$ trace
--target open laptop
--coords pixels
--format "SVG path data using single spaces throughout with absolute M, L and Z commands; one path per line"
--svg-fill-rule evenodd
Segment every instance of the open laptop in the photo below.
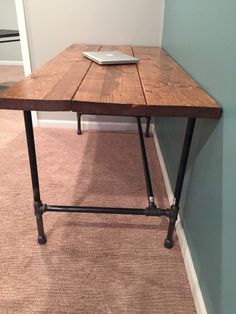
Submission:
M 83 55 L 88 58 L 97 63 L 101 65 L 116 64 L 130 64 L 136 63 L 139 61 L 138 59 L 134 57 L 123 53 L 118 51 L 101 51 L 97 52 L 82 52 Z

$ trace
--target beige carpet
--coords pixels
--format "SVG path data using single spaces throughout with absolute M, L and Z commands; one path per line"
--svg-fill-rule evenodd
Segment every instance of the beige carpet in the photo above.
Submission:
M 166 218 L 86 214 L 46 213 L 44 217 L 45 227 L 48 243 L 44 246 L 39 246 L 36 241 L 36 228 L 32 205 L 32 195 L 22 116 L 20 112 L 0 111 L 0 212 L 1 226 L 0 249 L 0 313 L 138 313 L 142 314 L 195 313 L 194 306 L 177 239 L 172 250 L 163 249 L 163 242 L 166 235 L 167 223 Z M 73 204 L 105 206 L 124 206 L 135 207 L 146 206 L 146 194 L 138 138 L 137 134 L 98 133 L 86 132 L 81 136 L 77 136 L 75 130 L 36 129 L 36 136 L 42 200 L 49 204 Z M 146 140 L 156 199 L 160 206 L 168 206 L 167 197 L 163 184 L 152 138 Z

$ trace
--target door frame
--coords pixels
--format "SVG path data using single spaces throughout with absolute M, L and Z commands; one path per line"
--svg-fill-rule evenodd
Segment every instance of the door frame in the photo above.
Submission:
M 18 26 L 20 35 L 20 43 L 22 56 L 23 60 L 24 72 L 25 76 L 27 76 L 31 74 L 32 70 L 30 56 L 30 52 L 29 48 L 27 32 L 25 15 L 24 4 L 24 0 L 15 0 L 16 13 L 17 17 Z M 36 111 L 32 111 L 32 118 L 33 126 L 38 126 L 38 120 L 37 113 Z

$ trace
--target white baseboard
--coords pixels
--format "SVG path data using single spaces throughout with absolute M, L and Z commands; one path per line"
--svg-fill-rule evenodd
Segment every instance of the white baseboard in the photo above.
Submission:
M 23 66 L 23 61 L 0 61 L 0 65 L 14 65 Z
M 179 218 L 176 223 L 176 234 L 177 234 L 184 262 L 187 275 L 190 286 L 194 301 L 197 313 L 200 314 L 207 314 L 207 313 L 203 297 L 201 291 L 196 272 L 194 266 L 190 251 L 188 245 L 182 225 L 180 218 Z
M 190 251 L 185 234 L 184 230 L 181 223 L 180 216 L 176 223 L 176 231 L 178 238 L 183 258 L 188 279 L 193 297 L 197 313 L 200 314 L 207 314 L 206 308 L 196 273 Z M 172 204 L 173 198 L 173 193 L 170 182 L 167 170 L 165 164 L 162 152 L 161 151 L 157 135 L 154 129 L 153 135 L 154 133 L 154 141 L 157 153 L 159 159 L 166 188 L 169 202 Z
M 38 126 L 38 120 L 37 111 L 31 111 L 32 119 L 33 126 L 36 127 Z
M 38 119 L 38 125 L 39 127 L 54 128 L 75 128 L 77 127 L 77 123 L 76 121 L 60 120 L 56 120 L 42 119 Z
M 133 132 L 137 131 L 137 124 L 135 123 L 119 122 L 103 122 L 89 121 L 83 120 L 85 121 L 81 121 L 81 125 L 82 131 L 85 130 L 109 131 L 131 131 Z M 38 126 L 41 127 L 62 128 L 72 128 L 76 129 L 77 127 L 77 121 L 61 120 L 53 120 L 39 119 L 38 122 Z M 150 134 L 152 134 L 154 129 L 154 126 L 151 122 L 150 127 Z M 142 124 L 143 129 L 145 129 L 145 123 Z

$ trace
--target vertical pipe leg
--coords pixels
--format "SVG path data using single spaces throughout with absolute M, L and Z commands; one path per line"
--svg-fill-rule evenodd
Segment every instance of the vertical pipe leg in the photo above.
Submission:
M 38 175 L 37 164 L 35 148 L 34 136 L 32 122 L 31 111 L 24 111 L 24 115 L 25 127 L 28 150 L 28 153 L 30 165 L 30 168 L 32 184 L 34 203 L 35 213 L 38 231 L 38 243 L 41 244 L 45 244 L 47 241 L 45 236 L 42 216 L 43 212 L 42 208 L 43 208 L 40 196 L 39 182 Z
M 150 136 L 149 129 L 150 131 L 150 126 L 151 118 L 152 117 L 148 116 L 145 118 L 147 119 L 146 128 L 145 137 L 149 137 Z
M 77 134 L 80 135 L 82 134 L 81 125 L 81 115 L 83 114 L 77 113 Z
M 173 235 L 176 221 L 178 217 L 179 208 L 179 204 L 182 190 L 184 180 L 186 169 L 188 159 L 191 145 L 194 128 L 196 120 L 195 118 L 189 118 L 187 124 L 185 135 L 185 137 L 182 150 L 181 158 L 178 171 L 174 195 L 175 199 L 174 203 L 171 207 L 170 214 L 170 219 L 167 237 L 165 240 L 164 245 L 167 248 L 172 248 L 173 246 Z

